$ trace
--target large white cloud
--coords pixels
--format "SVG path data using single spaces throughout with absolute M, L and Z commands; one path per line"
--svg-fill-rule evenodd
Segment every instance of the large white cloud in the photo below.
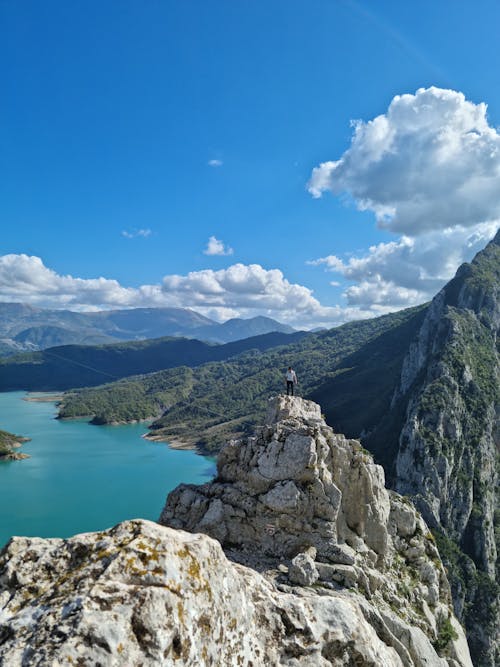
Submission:
M 500 219 L 500 134 L 488 123 L 485 103 L 473 104 L 460 92 L 432 87 L 418 90 L 415 95 L 409 94 L 395 96 L 386 113 L 366 122 L 357 120 L 350 148 L 337 160 L 324 162 L 313 170 L 308 186 L 312 196 L 319 197 L 327 189 L 336 194 L 349 192 L 360 210 L 373 210 L 380 226 L 395 232 L 416 236 L 427 231 L 459 225 L 466 227 Z
M 367 317 L 371 314 L 356 308 L 328 307 L 322 305 L 313 295 L 312 290 L 300 284 L 290 283 L 279 269 L 267 270 L 257 264 L 246 265 L 239 263 L 217 271 L 209 269 L 191 272 L 186 275 L 171 275 L 164 277 L 162 287 L 166 295 L 175 295 L 179 302 L 203 312 L 238 314 L 247 317 L 258 314 L 264 314 L 304 328 L 327 324 L 333 326 L 352 318 Z
M 125 287 L 115 280 L 103 278 L 83 279 L 67 275 L 61 275 L 46 266 L 40 258 L 23 254 L 0 255 L 0 292 L 2 301 L 17 301 L 41 307 L 85 310 L 103 308 L 158 307 L 188 307 L 221 320 L 239 316 L 246 317 L 265 315 L 305 328 L 323 325 L 333 326 L 349 319 L 371 315 L 359 308 L 325 307 L 317 300 L 310 289 L 302 285 L 289 282 L 279 269 L 267 270 L 257 264 L 245 265 L 240 263 L 217 271 L 209 269 L 191 272 L 186 275 L 166 275 L 160 284 Z
M 347 260 L 343 260 L 335 255 L 330 255 L 308 263 L 315 265 L 324 265 L 327 270 L 340 274 L 346 279 L 355 283 L 346 289 L 345 295 L 349 304 L 367 309 L 375 305 L 402 307 L 418 304 L 432 298 L 447 281 L 451 279 L 460 264 L 473 258 L 495 234 L 498 222 L 480 224 L 473 228 L 458 227 L 435 231 L 413 238 L 404 235 L 399 240 L 370 247 L 368 253 L 360 257 L 351 257 Z
M 349 305 L 367 309 L 382 306 L 394 309 L 419 303 L 431 298 L 453 275 L 460 263 L 471 259 L 493 236 L 500 223 L 500 133 L 488 124 L 485 104 L 468 102 L 461 92 L 432 88 L 394 97 L 386 113 L 367 122 L 355 121 L 351 145 L 338 160 L 325 162 L 313 170 L 308 187 L 314 198 L 326 191 L 350 196 L 360 210 L 372 210 L 380 227 L 400 236 L 394 241 L 373 246 L 363 255 L 345 260 L 331 254 L 310 263 L 323 265 L 353 283 L 344 292 Z
M 71 305 L 77 307 L 84 306 L 115 305 L 119 307 L 132 306 L 139 290 L 122 287 L 117 281 L 103 278 L 89 279 L 75 278 L 69 275 L 61 275 L 44 265 L 39 257 L 22 254 L 11 254 L 0 257 L 0 291 L 2 301 L 20 301 L 34 305 L 62 307 Z M 151 291 L 146 287 L 145 292 Z M 158 287 L 155 291 L 160 294 Z M 153 298 L 152 292 L 148 297 Z

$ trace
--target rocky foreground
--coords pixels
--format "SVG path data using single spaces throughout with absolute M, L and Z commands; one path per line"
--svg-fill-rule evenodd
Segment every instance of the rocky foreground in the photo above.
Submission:
M 170 527 L 139 520 L 125 522 L 108 531 L 75 536 L 69 540 L 13 538 L 0 555 L 0 664 L 10 666 L 74 665 L 89 666 L 246 665 L 393 667 L 470 667 L 472 663 L 462 629 L 452 612 L 449 586 L 435 544 L 424 522 L 409 501 L 385 489 L 383 471 L 356 442 L 333 433 L 321 417 L 319 405 L 297 398 L 280 397 L 272 401 L 267 423 L 255 437 L 228 443 L 219 457 L 217 479 L 200 487 L 183 485 L 171 493 L 159 520 Z

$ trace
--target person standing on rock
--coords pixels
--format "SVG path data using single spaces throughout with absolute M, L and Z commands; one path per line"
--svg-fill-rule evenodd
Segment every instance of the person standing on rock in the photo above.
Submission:
M 289 395 L 294 396 L 294 385 L 298 384 L 298 382 L 296 374 L 292 367 L 288 367 L 288 369 L 285 376 L 286 380 L 287 396 Z

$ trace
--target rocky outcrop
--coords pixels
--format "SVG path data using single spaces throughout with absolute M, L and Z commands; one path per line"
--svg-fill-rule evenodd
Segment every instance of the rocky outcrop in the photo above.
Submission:
M 446 665 L 434 653 L 425 635 L 416 628 L 407 629 L 395 613 L 376 614 L 370 605 L 355 596 L 322 596 L 311 590 L 281 592 L 257 572 L 227 560 L 219 543 L 202 534 L 193 535 L 140 520 L 125 522 L 108 531 L 79 535 L 68 540 L 54 539 L 13 538 L 0 556 L 0 663 L 9 667 L 57 665 L 136 667 L 235 665 L 363 665 L 397 667 L 407 664 Z M 414 661 L 411 656 L 422 650 L 422 661 Z
M 30 456 L 24 453 L 17 451 L 25 442 L 29 442 L 30 438 L 15 435 L 6 431 L 0 430 L 0 461 L 12 461 L 30 458 Z
M 26 459 L 31 457 L 30 456 L 24 453 L 12 451 L 11 452 L 5 453 L 0 453 L 0 461 L 13 461 Z
M 385 488 L 383 470 L 357 442 L 334 433 L 322 420 L 319 405 L 299 398 L 279 397 L 272 400 L 265 426 L 253 437 L 229 442 L 219 454 L 217 479 L 202 486 L 182 485 L 170 494 L 159 523 L 194 532 L 203 532 L 218 540 L 233 560 L 248 564 L 261 571 L 283 592 L 322 598 L 325 608 L 341 599 L 358 606 L 364 618 L 384 644 L 391 647 L 403 665 L 471 665 L 463 631 L 450 610 L 451 598 L 448 583 L 431 533 L 410 502 Z M 342 664 L 343 648 L 332 664 Z
M 500 664 L 500 608 L 498 582 L 498 546 L 495 541 L 496 510 L 500 506 L 498 456 L 500 444 L 500 369 L 498 350 L 498 335 L 500 323 L 500 233 L 471 263 L 462 266 L 453 280 L 436 296 L 427 312 L 424 322 L 404 361 L 399 385 L 393 397 L 394 411 L 405 404 L 405 415 L 399 440 L 399 449 L 396 461 L 395 489 L 411 496 L 429 525 L 439 534 L 449 570 L 456 613 L 465 620 L 475 664 L 482 667 L 493 667 Z
M 0 663 L 12 667 L 62 665 L 130 667 L 187 666 L 266 666 L 472 667 L 463 631 L 450 609 L 450 591 L 438 553 L 427 527 L 410 502 L 385 489 L 383 471 L 358 444 L 332 432 L 322 419 L 317 405 L 297 398 L 281 397 L 273 401 L 267 425 L 255 437 L 227 444 L 220 457 L 218 479 L 202 487 L 182 486 L 171 494 L 161 521 L 199 531 L 194 534 L 140 520 L 127 521 L 110 530 L 62 539 L 13 538 L 0 554 Z

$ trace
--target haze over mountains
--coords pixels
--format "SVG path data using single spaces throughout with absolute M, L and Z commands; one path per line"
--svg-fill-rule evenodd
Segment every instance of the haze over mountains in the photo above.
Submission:
M 0 303 L 0 355 L 5 356 L 19 352 L 45 349 L 53 346 L 79 344 L 84 345 L 97 345 L 122 341 L 140 340 L 170 336 L 180 336 L 213 342 L 224 343 L 272 332 L 291 333 L 295 329 L 270 318 L 260 316 L 248 319 L 233 318 L 221 324 L 190 309 L 178 308 L 141 308 L 92 312 L 76 312 L 68 310 L 53 310 L 37 308 L 21 303 Z

